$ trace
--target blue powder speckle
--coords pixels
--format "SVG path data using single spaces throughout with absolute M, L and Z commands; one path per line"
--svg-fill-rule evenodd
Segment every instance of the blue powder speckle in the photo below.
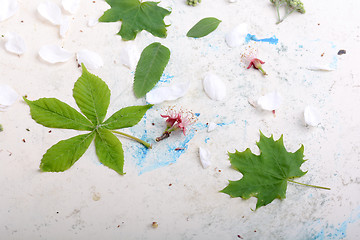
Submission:
M 303 48 L 303 45 L 299 45 L 299 48 Z
M 198 117 L 200 116 L 200 113 L 195 113 L 195 116 Z
M 225 123 L 219 123 L 216 125 L 220 126 L 224 126 L 232 124 L 235 124 L 235 122 L 233 119 L 231 122 Z
M 341 223 L 336 226 L 330 226 L 327 224 L 317 233 L 312 235 L 311 238 L 313 240 L 323 240 L 327 239 L 332 240 L 336 240 L 345 239 L 347 235 L 346 233 L 349 224 L 357 222 L 360 218 L 360 207 L 359 207 L 353 211 L 348 219 Z M 314 224 L 320 224 L 319 220 Z
M 205 140 L 205 143 L 207 143 L 210 139 L 208 136 Z
M 272 38 L 268 38 L 258 39 L 255 35 L 249 34 L 247 34 L 245 38 L 245 42 L 248 43 L 251 41 L 262 42 L 269 42 L 267 43 L 277 45 L 279 40 L 275 37 L 277 36 L 270 37 Z
M 161 83 L 170 83 L 170 82 L 174 77 L 174 76 L 167 73 L 163 73 L 159 81 Z

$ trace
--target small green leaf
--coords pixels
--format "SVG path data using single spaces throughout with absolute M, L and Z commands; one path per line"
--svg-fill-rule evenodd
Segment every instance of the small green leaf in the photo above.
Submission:
M 242 152 L 229 153 L 229 158 L 234 169 L 235 169 L 242 173 L 243 177 L 237 181 L 229 181 L 229 185 L 220 192 L 228 194 L 232 197 L 240 197 L 244 199 L 247 199 L 251 197 L 256 197 L 258 200 L 256 205 L 256 209 L 272 202 L 275 198 L 282 199 L 286 197 L 287 182 L 297 177 L 300 177 L 306 174 L 299 167 L 305 162 L 303 153 L 304 149 L 302 145 L 295 153 L 287 152 L 283 143 L 283 137 L 281 136 L 279 140 L 274 141 L 273 137 L 267 138 L 261 132 L 260 140 L 257 144 L 260 150 L 260 155 L 253 154 L 249 148 Z
M 100 125 L 105 128 L 112 130 L 124 128 L 131 127 L 137 124 L 143 117 L 147 110 L 153 106 L 154 105 L 146 105 L 142 106 L 133 106 L 124 108 L 120 110 L 115 113 L 102 124 Z
M 63 140 L 54 145 L 49 149 L 47 151 L 44 155 L 41 161 L 40 169 L 45 172 L 61 172 L 66 170 L 70 168 L 85 152 L 87 150 L 95 135 L 94 132 L 87 134 L 79 135 L 66 140 Z
M 108 87 L 105 82 L 98 77 L 88 72 L 83 63 L 82 65 L 82 74 L 75 84 L 73 90 L 73 96 L 78 106 L 82 112 L 90 121 L 96 125 L 99 125 L 104 120 L 110 101 L 110 91 Z
M 23 98 L 25 102 L 29 105 L 32 118 L 38 123 L 44 126 L 54 128 L 60 128 L 80 130 L 87 130 L 91 131 L 94 127 L 91 122 L 73 108 L 61 101 L 55 98 L 42 98 L 35 101 L 31 101 L 25 98 Z
M 134 84 L 134 91 L 135 95 L 139 98 L 145 96 L 145 94 L 153 88 L 160 79 L 165 68 L 170 58 L 170 50 L 166 47 L 157 42 L 155 42 L 146 47 L 141 54 L 140 59 L 137 65 L 135 73 Z
M 208 17 L 210 18 L 205 18 L 201 20 L 190 29 L 187 34 L 187 37 L 200 38 L 205 36 L 209 34 L 215 30 L 217 28 L 221 21 L 213 17 Z
M 96 149 L 96 153 L 98 156 L 101 163 L 117 172 L 123 176 L 124 155 L 121 143 L 115 135 L 106 129 L 98 128 L 96 132 L 95 145 Z
M 135 39 L 137 34 L 143 30 L 145 30 L 149 32 L 153 35 L 158 37 L 165 38 L 167 34 L 166 31 L 166 26 L 164 22 L 163 18 L 172 12 L 158 6 L 158 2 L 142 2 L 138 0 L 105 0 L 111 7 L 111 9 L 107 10 L 99 19 L 100 22 L 111 22 L 122 21 L 121 28 L 118 34 L 122 37 L 123 40 L 131 40 Z

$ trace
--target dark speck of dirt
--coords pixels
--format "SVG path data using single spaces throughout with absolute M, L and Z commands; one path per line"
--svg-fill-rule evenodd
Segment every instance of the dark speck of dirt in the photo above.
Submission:
M 170 186 L 172 186 L 171 182 L 169 185 Z
M 243 239 L 240 235 L 237 235 L 238 238 Z
M 27 129 L 25 130 L 29 132 L 31 130 L 29 128 L 25 128 Z
M 24 139 L 21 140 L 25 143 L 27 141 Z
M 346 54 L 346 50 L 339 50 L 337 54 L 340 55 Z
M 153 127 L 155 124 L 156 123 L 152 123 Z
M 51 133 L 53 131 L 49 130 L 48 133 Z

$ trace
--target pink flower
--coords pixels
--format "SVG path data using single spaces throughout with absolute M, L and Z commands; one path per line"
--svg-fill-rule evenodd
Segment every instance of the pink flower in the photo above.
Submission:
M 161 137 L 156 138 L 156 142 L 164 139 L 170 136 L 170 133 L 176 130 L 180 129 L 183 133 L 185 136 L 186 134 L 186 130 L 187 130 L 189 126 L 196 122 L 196 118 L 192 112 L 190 111 L 185 111 L 181 109 L 180 110 L 176 110 L 172 107 L 170 107 L 166 110 L 166 114 L 160 116 L 167 119 L 166 120 L 167 127 Z
M 249 46 L 241 56 L 241 60 L 247 64 L 248 64 L 247 70 L 253 66 L 254 68 L 259 70 L 263 75 L 267 75 L 267 73 L 263 70 L 262 66 L 265 62 L 257 58 L 257 49 L 250 46 Z

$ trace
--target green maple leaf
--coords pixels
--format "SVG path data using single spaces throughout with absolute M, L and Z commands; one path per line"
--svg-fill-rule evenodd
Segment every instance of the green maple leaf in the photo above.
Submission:
M 283 143 L 283 135 L 276 142 L 271 135 L 271 137 L 267 139 L 260 131 L 260 140 L 257 144 L 260 150 L 260 155 L 253 154 L 249 148 L 242 152 L 229 153 L 229 157 L 232 167 L 243 174 L 243 177 L 237 181 L 229 181 L 229 185 L 220 192 L 228 194 L 232 197 L 240 197 L 244 199 L 248 199 L 251 197 L 256 197 L 257 199 L 256 209 L 272 202 L 275 198 L 282 199 L 286 198 L 287 181 L 303 185 L 330 190 L 327 188 L 299 183 L 292 180 L 293 179 L 307 174 L 301 170 L 300 166 L 305 162 L 303 153 L 304 149 L 303 144 L 295 153 L 287 152 Z
M 167 34 L 166 29 L 167 25 L 165 25 L 163 18 L 172 12 L 158 6 L 158 2 L 142 2 L 138 0 L 105 0 L 111 7 L 111 9 L 107 10 L 99 19 L 100 22 L 113 22 L 122 21 L 121 29 L 118 33 L 122 38 L 124 40 L 131 40 L 135 39 L 138 32 L 145 30 L 149 32 L 153 35 L 157 37 L 165 38 Z
M 105 82 L 98 77 L 88 72 L 82 63 L 82 75 L 75 83 L 73 90 L 73 96 L 77 104 L 83 115 L 76 110 L 65 103 L 55 98 L 43 98 L 33 101 L 28 100 L 24 97 L 25 102 L 29 105 L 32 118 L 38 123 L 44 126 L 52 128 L 74 129 L 84 131 L 90 131 L 89 133 L 76 136 L 66 140 L 63 140 L 52 146 L 43 156 L 40 166 L 41 170 L 47 172 L 60 172 L 69 169 L 85 152 L 95 137 L 95 141 L 96 153 L 101 163 L 123 175 L 124 155 L 122 145 L 114 133 L 120 134 L 132 138 L 149 147 L 151 146 L 141 140 L 124 133 L 119 132 L 114 130 L 134 126 L 140 121 L 146 112 L 152 105 L 126 107 L 116 112 L 104 122 L 107 111 L 110 101 L 110 91 Z

